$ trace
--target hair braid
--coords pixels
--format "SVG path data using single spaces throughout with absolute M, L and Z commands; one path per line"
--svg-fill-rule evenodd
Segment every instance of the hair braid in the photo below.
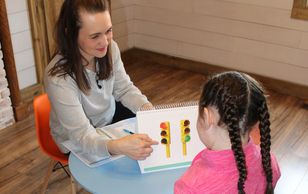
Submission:
M 265 99 L 263 99 L 258 108 L 258 111 L 260 123 L 259 125 L 260 131 L 261 141 L 260 148 L 261 146 L 262 163 L 264 171 L 266 176 L 267 184 L 266 190 L 266 194 L 272 194 L 273 192 L 272 182 L 273 178 L 271 164 L 271 156 L 270 154 L 271 140 L 269 114 L 267 105 Z
M 238 111 L 236 103 L 236 97 L 232 97 L 226 94 L 222 94 L 222 101 L 225 103 L 222 103 L 224 114 L 221 115 L 225 115 L 223 119 L 225 124 L 228 126 L 229 137 L 231 142 L 231 147 L 233 151 L 236 162 L 237 168 L 239 172 L 238 186 L 238 190 L 239 194 L 243 194 L 245 193 L 244 188 L 245 181 L 247 177 L 247 172 L 245 156 L 242 146 L 241 136 L 240 132 Z

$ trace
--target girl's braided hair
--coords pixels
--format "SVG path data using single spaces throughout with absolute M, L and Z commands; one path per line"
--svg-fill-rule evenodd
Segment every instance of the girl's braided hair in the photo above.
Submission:
M 210 106 L 217 107 L 220 117 L 218 124 L 227 126 L 231 143 L 231 147 L 235 157 L 237 168 L 239 172 L 238 186 L 238 192 L 241 194 L 245 193 L 244 189 L 245 187 L 245 182 L 247 178 L 247 170 L 244 151 L 242 145 L 241 136 L 250 132 L 251 128 L 259 121 L 259 125 L 261 138 L 261 146 L 262 163 L 267 182 L 266 193 L 267 194 L 273 193 L 272 180 L 272 173 L 270 151 L 271 142 L 270 127 L 269 114 L 265 95 L 262 86 L 255 80 L 246 74 L 238 72 L 232 71 L 219 74 L 213 77 L 205 84 L 200 98 L 199 107 L 199 114 L 203 115 L 203 108 Z

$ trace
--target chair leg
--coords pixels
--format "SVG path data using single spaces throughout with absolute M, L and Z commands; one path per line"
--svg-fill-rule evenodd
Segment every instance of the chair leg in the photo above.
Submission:
M 79 189 L 75 187 L 78 185 L 75 184 L 75 180 L 74 180 L 73 176 L 70 176 L 71 184 L 72 190 L 72 194 L 76 194 L 76 188 L 77 190 Z
M 69 172 L 67 171 L 65 167 L 68 165 L 64 166 L 61 162 L 56 163 L 60 165 L 60 169 L 61 168 L 64 170 L 68 177 L 70 177 L 71 176 Z M 54 170 L 57 170 L 57 168 L 54 168 Z
M 45 177 L 41 191 L 41 194 L 45 194 L 47 189 L 48 184 L 50 175 L 52 174 L 54 165 L 58 162 L 56 161 L 51 159 L 50 164 L 49 162 L 47 173 Z

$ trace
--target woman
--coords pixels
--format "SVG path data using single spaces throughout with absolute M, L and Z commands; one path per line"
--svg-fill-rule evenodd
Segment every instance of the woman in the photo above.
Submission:
M 67 149 L 60 144 L 69 139 L 75 144 L 81 147 L 83 151 L 101 156 L 109 156 L 113 154 L 123 154 L 137 160 L 145 159 L 152 151 L 151 145 L 158 144 L 145 134 L 138 134 L 132 135 L 116 140 L 109 140 L 97 134 L 95 128 L 107 125 L 118 119 L 117 112 L 123 115 L 123 111 L 127 112 L 123 106 L 116 106 L 115 101 L 118 101 L 135 113 L 139 109 L 153 107 L 147 99 L 131 81 L 124 68 L 120 55 L 119 49 L 117 45 L 112 39 L 112 25 L 107 1 L 103 0 L 65 0 L 61 9 L 56 28 L 56 38 L 57 52 L 45 71 L 45 87 L 52 105 L 50 117 L 50 124 L 53 137 L 60 148 L 64 153 L 68 153 Z M 124 114 L 124 119 L 133 115 Z

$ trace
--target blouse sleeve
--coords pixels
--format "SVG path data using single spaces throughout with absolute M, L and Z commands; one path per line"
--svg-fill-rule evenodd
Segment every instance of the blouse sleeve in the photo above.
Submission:
M 118 47 L 116 42 L 113 41 L 111 45 L 113 60 L 113 62 L 114 83 L 113 95 L 117 101 L 121 101 L 123 105 L 127 107 L 135 113 L 142 105 L 149 102 L 146 97 L 147 96 L 142 95 L 141 91 L 134 85 L 129 76 L 126 72 L 122 61 L 120 55 L 120 51 Z
M 67 134 L 69 138 L 75 145 L 79 145 L 83 151 L 96 154 L 100 156 L 105 156 L 110 157 L 109 153 L 106 146 L 107 139 L 96 133 L 96 131 L 85 114 L 82 106 L 80 98 L 81 92 L 73 79 L 68 76 L 64 78 L 55 76 L 54 77 L 50 77 L 45 74 L 45 87 L 52 106 L 52 114 L 55 114 L 55 118 L 59 121 L 56 122 L 58 126 L 50 126 L 58 129 L 59 130 L 67 130 L 62 133 Z

